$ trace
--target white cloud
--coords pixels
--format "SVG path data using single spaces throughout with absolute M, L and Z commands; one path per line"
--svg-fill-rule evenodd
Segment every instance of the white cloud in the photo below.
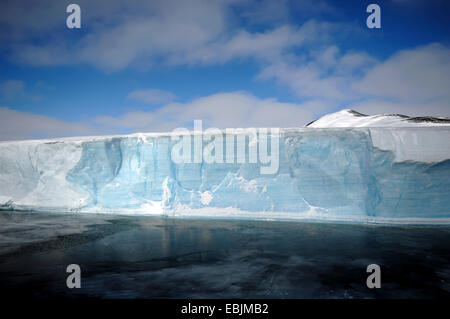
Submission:
M 308 55 L 297 57 L 293 59 L 282 59 L 264 67 L 258 77 L 264 79 L 275 79 L 280 83 L 291 88 L 299 98 L 323 99 L 337 106 L 350 107 L 367 114 L 390 113 L 400 113 L 413 116 L 427 115 L 442 116 L 450 116 L 450 48 L 441 44 L 431 44 L 395 53 L 385 61 L 379 62 L 364 52 L 347 52 L 342 54 L 337 46 L 330 46 L 322 50 L 310 51 Z
M 18 1 L 10 1 L 0 4 L 0 27 L 10 32 L 3 33 L 3 47 L 9 47 L 11 58 L 17 61 L 34 65 L 58 65 L 88 63 L 108 71 L 120 70 L 143 59 L 152 61 L 177 52 L 187 52 L 193 48 L 205 45 L 222 35 L 225 29 L 230 2 L 201 0 L 186 1 L 166 0 L 144 2 L 135 0 L 97 1 L 79 0 L 82 16 L 83 33 L 76 35 L 65 28 L 65 8 L 63 3 L 43 0 L 38 3 Z M 4 12 L 13 13 L 13 18 Z M 16 23 L 19 16 L 22 23 Z
M 6 107 L 0 107 L 0 140 L 12 140 L 34 138 L 42 138 L 89 135 L 116 134 L 121 134 L 133 132 L 141 132 L 170 131 L 179 127 L 190 127 L 195 119 L 203 120 L 203 128 L 214 127 L 220 128 L 235 127 L 298 127 L 306 124 L 331 107 L 328 103 L 318 100 L 314 100 L 298 104 L 281 102 L 274 99 L 262 99 L 243 91 L 220 93 L 198 98 L 186 103 L 169 103 L 153 111 L 134 111 L 125 113 L 118 117 L 100 116 L 81 122 L 69 122 L 46 116 L 13 110 Z
M 85 135 L 90 135 L 98 133 L 93 127 L 85 123 L 75 123 L 59 120 L 51 117 L 13 110 L 6 107 L 0 107 L 0 140 L 10 140 L 27 139 L 33 137 L 55 137 Z
M 429 45 L 399 52 L 370 70 L 361 81 L 353 84 L 353 88 L 357 90 L 366 98 L 358 103 L 358 109 L 372 114 L 377 113 L 402 113 L 408 115 L 423 115 L 450 116 L 450 48 L 440 44 Z
M 204 126 L 221 128 L 232 127 L 290 127 L 301 126 L 309 122 L 330 105 L 318 100 L 300 104 L 286 103 L 280 102 L 275 99 L 261 99 L 245 92 L 231 92 L 227 93 L 220 93 L 195 99 L 187 103 L 170 103 L 152 112 L 137 111 L 127 113 L 117 118 L 106 116 L 97 117 L 94 121 L 102 126 L 130 129 L 134 131 L 165 131 L 180 127 L 186 127 L 191 124 L 193 120 L 200 119 L 204 121 Z
M 450 48 L 444 46 L 440 44 L 433 44 L 409 50 L 404 50 L 397 53 L 384 62 L 377 65 L 367 73 L 363 80 L 353 85 L 357 90 L 371 96 L 404 100 L 413 102 L 422 101 L 450 96 Z
M 324 49 L 310 52 L 291 61 L 287 60 L 283 60 L 277 61 L 263 68 L 258 77 L 262 79 L 275 79 L 280 83 L 291 88 L 298 97 L 303 98 L 317 98 L 333 100 L 337 103 L 350 100 L 356 97 L 350 85 L 361 71 L 367 69 L 377 61 L 364 52 L 349 52 L 341 55 L 339 48 L 335 46 L 329 46 Z
M 194 64 L 198 63 L 203 65 L 220 64 L 225 63 L 234 59 L 241 59 L 252 58 L 264 64 L 271 63 L 274 61 L 282 60 L 284 55 L 294 48 L 305 47 L 312 44 L 327 40 L 331 33 L 340 27 L 337 25 L 324 22 L 319 22 L 311 20 L 299 26 L 284 25 L 262 32 L 249 32 L 244 29 L 238 30 L 231 35 L 223 37 L 205 45 L 196 47 L 186 51 L 175 52 L 166 59 L 170 64 Z
M 281 54 L 293 48 L 311 41 L 320 42 L 336 31 L 337 24 L 318 22 L 312 20 L 299 26 L 289 24 L 289 12 L 287 3 L 276 4 L 266 1 L 219 1 L 197 0 L 187 1 L 163 0 L 142 2 L 137 0 L 95 1 L 81 0 L 77 2 L 82 10 L 83 27 L 82 32 L 69 32 L 63 27 L 65 15 L 57 12 L 65 12 L 63 4 L 52 1 L 43 0 L 43 3 L 25 3 L 21 1 L 8 1 L 0 5 L 0 27 L 7 31 L 2 34 L 2 46 L 9 50 L 11 59 L 17 62 L 38 66 L 47 66 L 81 64 L 86 63 L 109 72 L 116 71 L 132 66 L 142 69 L 157 64 L 166 63 L 174 65 L 185 64 L 211 64 L 224 63 L 233 59 L 250 58 L 269 60 L 279 58 Z M 248 30 L 254 22 L 265 22 L 264 31 L 257 32 Z M 303 1 L 301 5 L 308 7 L 311 1 Z M 24 21 L 17 25 L 17 17 Z M 9 11 L 15 18 L 3 13 Z M 242 17 L 247 23 L 238 23 Z
M 145 103 L 154 104 L 160 104 L 172 102 L 175 98 L 174 94 L 170 92 L 158 89 L 143 89 L 141 90 L 136 90 L 128 94 L 127 98 L 133 100 Z

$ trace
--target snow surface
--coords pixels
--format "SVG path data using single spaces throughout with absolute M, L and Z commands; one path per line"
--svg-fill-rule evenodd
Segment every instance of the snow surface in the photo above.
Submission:
M 261 163 L 200 163 L 176 164 L 171 159 L 171 149 L 175 142 L 171 138 L 171 133 L 37 140 L 0 143 L 0 207 L 7 209 L 46 211 L 107 212 L 138 214 L 164 214 L 169 216 L 235 218 L 324 220 L 358 222 L 450 223 L 450 127 L 445 125 L 423 125 L 416 123 L 416 127 L 311 128 L 280 129 L 279 169 L 275 174 L 265 175 L 260 172 Z M 244 130 L 235 134 L 245 134 Z
M 433 126 L 435 127 L 450 126 L 450 119 L 446 118 L 424 117 L 411 117 L 399 114 L 390 114 L 366 115 L 350 109 L 344 109 L 335 113 L 328 114 L 309 124 L 307 126 L 311 128 L 322 128 L 355 127 L 428 127 Z
M 394 162 L 413 161 L 430 163 L 443 161 L 450 158 L 450 139 L 448 127 L 450 129 L 450 119 L 446 118 L 420 117 L 412 118 L 408 116 L 396 114 L 365 115 L 350 109 L 345 109 L 338 112 L 326 115 L 307 125 L 308 128 L 357 128 L 368 127 L 371 135 L 373 146 L 382 150 L 391 151 L 394 155 Z M 440 131 L 436 131 L 439 127 Z

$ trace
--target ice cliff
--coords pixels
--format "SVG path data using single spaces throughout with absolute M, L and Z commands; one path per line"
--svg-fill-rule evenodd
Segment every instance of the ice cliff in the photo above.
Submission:
M 119 136 L 0 142 L 0 208 L 6 209 L 45 211 L 110 212 L 145 214 L 165 214 L 171 216 L 194 216 L 281 219 L 307 219 L 386 222 L 448 223 L 450 219 L 450 125 L 427 121 L 428 125 L 370 127 L 325 128 L 311 127 L 279 130 L 279 169 L 273 174 L 261 174 L 261 163 L 204 163 L 176 163 L 172 160 L 171 150 L 176 142 L 171 134 L 138 134 Z M 349 116 L 357 116 L 345 111 L 350 122 Z M 232 134 L 246 134 L 244 130 Z

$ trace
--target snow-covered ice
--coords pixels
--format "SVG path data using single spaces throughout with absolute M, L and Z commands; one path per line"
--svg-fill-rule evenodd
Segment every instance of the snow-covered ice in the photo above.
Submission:
M 314 128 L 363 127 L 415 127 L 413 128 L 428 126 L 450 126 L 450 119 L 441 117 L 431 117 L 427 116 L 423 117 L 411 117 L 400 114 L 389 114 L 367 115 L 358 112 L 350 109 L 344 109 L 334 113 L 328 114 L 308 124 L 308 127 Z

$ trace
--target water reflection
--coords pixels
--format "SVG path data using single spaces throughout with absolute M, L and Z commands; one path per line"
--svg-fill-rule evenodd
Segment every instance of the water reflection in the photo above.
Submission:
M 0 217 L 0 235 L 3 240 L 0 249 L 0 284 L 14 295 L 36 297 L 61 295 L 69 297 L 137 298 L 218 298 L 225 297 L 248 298 L 422 298 L 450 296 L 450 250 L 447 243 L 450 238 L 450 227 L 385 226 L 287 222 L 179 219 L 152 217 L 97 215 L 14 213 L 1 212 Z M 70 290 L 65 287 L 65 267 L 73 262 L 82 267 L 82 289 Z M 367 264 L 378 263 L 382 270 L 382 289 L 370 290 L 365 285 Z

